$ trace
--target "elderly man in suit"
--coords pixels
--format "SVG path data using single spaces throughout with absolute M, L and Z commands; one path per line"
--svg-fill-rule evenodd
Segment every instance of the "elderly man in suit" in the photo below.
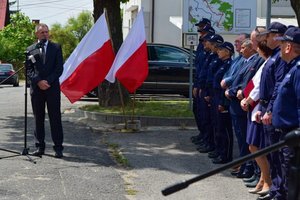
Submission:
M 35 129 L 34 133 L 36 141 L 36 145 L 37 149 L 31 154 L 35 156 L 42 156 L 45 152 L 45 129 L 44 125 L 45 117 L 45 108 L 46 104 L 50 123 L 52 139 L 54 143 L 55 158 L 63 158 L 63 132 L 61 118 L 61 112 L 60 108 L 61 104 L 60 87 L 59 78 L 63 71 L 63 59 L 61 45 L 49 41 L 49 30 L 47 24 L 39 24 L 36 26 L 35 33 L 38 41 L 27 48 L 29 54 L 33 55 L 35 59 L 27 64 L 27 72 L 30 82 L 30 90 L 32 107 L 35 121 Z

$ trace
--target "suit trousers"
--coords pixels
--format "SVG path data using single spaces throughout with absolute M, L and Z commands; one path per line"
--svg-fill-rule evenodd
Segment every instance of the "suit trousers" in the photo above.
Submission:
M 60 104 L 61 98 L 60 93 L 59 84 L 58 82 L 52 85 L 48 90 L 42 90 L 38 88 L 34 89 L 31 95 L 31 102 L 35 120 L 35 124 L 36 130 L 35 128 L 36 147 L 44 149 L 45 147 L 45 129 L 44 125 L 45 119 L 45 108 L 47 105 L 47 109 L 50 123 L 51 132 L 51 136 L 54 144 L 54 150 L 64 150 L 62 145 L 63 141 L 63 132 L 61 118 Z

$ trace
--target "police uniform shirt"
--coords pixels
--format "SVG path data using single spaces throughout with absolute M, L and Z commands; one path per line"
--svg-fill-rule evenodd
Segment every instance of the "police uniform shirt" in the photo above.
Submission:
M 195 62 L 195 67 L 196 69 L 194 77 L 194 82 L 193 87 L 195 88 L 199 88 L 199 79 L 200 73 L 207 57 L 209 55 L 209 51 L 208 53 L 204 48 L 202 44 L 199 44 L 197 48 Z
M 276 97 L 277 93 L 278 84 L 283 80 L 285 74 L 286 62 L 281 59 L 280 54 L 280 48 L 278 47 L 274 49 L 272 54 L 262 71 L 260 86 L 260 96 L 261 104 L 259 110 L 263 111 L 261 106 L 265 107 L 266 108 L 266 112 L 271 111 L 272 111 L 273 102 Z M 264 105 L 261 103 L 264 102 Z
M 290 71 L 286 74 L 280 85 L 278 89 L 278 94 L 274 102 L 273 110 L 272 115 L 272 123 L 275 128 L 295 128 L 300 126 L 300 56 L 299 56 L 289 63 L 288 66 L 291 67 Z
M 213 82 L 215 74 L 218 70 L 224 63 L 225 62 L 221 60 L 218 56 L 219 55 L 215 53 L 215 54 L 212 61 L 210 63 L 208 67 L 207 77 L 206 82 L 206 89 L 211 88 L 212 88 L 213 84 Z
M 208 70 L 208 65 L 209 67 L 210 61 L 211 63 L 216 56 L 214 53 L 210 52 L 211 53 L 206 53 L 208 54 L 203 64 L 203 68 L 202 66 L 200 73 L 199 74 L 198 81 L 199 79 L 199 88 L 201 89 L 205 89 L 206 82 Z
M 222 80 L 224 75 L 229 69 L 231 65 L 232 61 L 232 60 L 233 59 L 229 58 L 223 61 L 223 65 L 218 69 L 214 76 L 213 84 L 213 88 L 216 89 L 222 89 L 220 85 L 220 83 Z

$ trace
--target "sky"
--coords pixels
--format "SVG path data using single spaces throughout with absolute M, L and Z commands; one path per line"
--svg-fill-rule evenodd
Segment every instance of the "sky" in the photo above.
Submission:
M 22 13 L 29 17 L 31 20 L 35 19 L 39 19 L 41 23 L 46 23 L 50 28 L 52 24 L 57 23 L 64 25 L 70 17 L 77 17 L 83 10 L 87 10 L 93 12 L 93 0 L 16 0 L 17 2 L 9 9 L 16 10 L 18 6 Z

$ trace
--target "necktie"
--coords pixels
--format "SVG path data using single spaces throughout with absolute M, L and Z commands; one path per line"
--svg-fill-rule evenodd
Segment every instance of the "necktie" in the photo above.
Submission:
M 45 64 L 46 57 L 45 46 L 44 44 L 42 47 L 42 56 L 43 64 Z

